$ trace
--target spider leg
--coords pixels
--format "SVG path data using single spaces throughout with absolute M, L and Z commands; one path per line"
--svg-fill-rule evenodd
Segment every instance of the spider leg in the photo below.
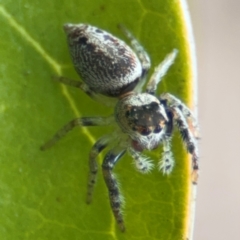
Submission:
M 119 27 L 126 37 L 130 40 L 131 44 L 139 59 L 142 65 L 142 68 L 143 72 L 142 77 L 144 77 L 147 73 L 151 65 L 150 59 L 147 53 L 144 49 L 131 33 L 125 27 L 121 25 L 119 25 Z
M 183 141 L 185 144 L 188 152 L 191 154 L 192 158 L 192 180 L 193 184 L 197 184 L 198 172 L 199 168 L 198 163 L 198 151 L 194 136 L 193 137 L 192 133 L 189 128 L 185 118 L 181 110 L 175 107 L 176 108 L 172 108 L 173 110 L 173 115 L 174 119 L 182 137 Z
M 121 148 L 117 148 L 117 147 L 108 152 L 105 157 L 102 165 L 102 169 L 105 182 L 108 189 L 110 202 L 111 207 L 115 218 L 119 227 L 122 232 L 125 231 L 125 225 L 124 227 L 123 217 L 121 209 L 122 203 L 122 199 L 118 185 L 117 181 L 112 171 L 114 166 L 116 163 L 122 156 L 125 152 L 126 151 Z
M 149 158 L 145 156 L 138 151 L 137 151 L 133 148 L 128 148 L 128 150 L 130 154 L 134 160 L 134 162 L 136 169 L 142 173 L 147 173 L 151 171 L 154 166 L 155 165 L 151 162 L 153 161 L 149 161 Z
M 178 51 L 179 50 L 173 49 L 173 51 L 165 57 L 165 59 L 156 67 L 154 72 L 151 77 L 146 87 L 146 92 L 150 94 L 155 95 L 155 92 L 157 88 L 157 86 L 162 79 L 163 77 L 167 72 L 170 67 L 173 63 L 177 55 Z
M 59 140 L 63 137 L 70 131 L 75 127 L 80 126 L 99 126 L 110 125 L 113 121 L 113 117 L 111 116 L 109 117 L 87 117 L 77 118 L 71 121 L 64 126 L 47 142 L 43 145 L 42 145 L 40 149 L 42 150 L 46 150 L 46 149 L 51 147 L 52 146 Z
M 171 143 L 170 145 L 171 138 L 165 135 L 164 136 L 162 140 L 163 146 L 163 152 L 161 161 L 159 163 L 159 170 L 163 172 L 163 174 L 167 174 L 167 175 L 171 173 L 173 169 L 175 163 L 173 157 L 173 155 L 171 151 Z
M 191 119 L 190 120 L 190 122 L 193 128 L 193 133 L 195 138 L 198 138 L 198 134 L 199 130 L 197 121 L 194 116 L 190 109 L 183 103 L 177 98 L 171 94 L 167 93 L 164 93 L 160 95 L 160 100 L 165 101 L 167 101 L 170 106 L 171 107 L 175 107 L 179 108 L 182 112 L 185 118 Z
M 109 101 L 109 97 L 99 94 L 91 89 L 90 89 L 88 85 L 83 82 L 75 80 L 70 79 L 62 76 L 53 76 L 53 79 L 57 81 L 66 85 L 67 85 L 81 89 L 83 92 L 87 94 L 90 98 L 99 103 L 101 103 L 109 107 L 115 106 L 116 102 L 114 99 L 111 99 L 111 101 Z
M 97 93 L 96 93 L 89 88 L 88 85 L 80 81 L 74 80 L 61 76 L 53 76 L 52 78 L 57 81 L 66 85 L 67 85 L 78 88 L 80 89 L 90 97 L 94 99 L 96 98 Z
M 87 198 L 86 202 L 89 204 L 92 200 L 93 191 L 96 180 L 98 169 L 98 164 L 96 159 L 99 154 L 100 154 L 102 150 L 106 148 L 111 138 L 109 135 L 106 135 L 99 139 L 93 146 L 90 152 L 89 157 L 89 172 L 88 181 L 87 194 Z

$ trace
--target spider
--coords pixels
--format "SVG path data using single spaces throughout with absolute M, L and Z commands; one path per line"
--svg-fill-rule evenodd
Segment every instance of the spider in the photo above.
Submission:
M 45 143 L 40 150 L 45 150 L 53 145 L 70 131 L 77 126 L 96 126 L 115 125 L 115 130 L 112 134 L 107 134 L 98 139 L 90 151 L 89 162 L 89 173 L 87 193 L 87 203 L 91 203 L 98 170 L 97 157 L 105 148 L 110 147 L 104 158 L 102 165 L 103 176 L 108 190 L 111 208 L 117 223 L 121 231 L 125 230 L 123 215 L 121 210 L 123 201 L 119 189 L 118 183 L 113 173 L 113 168 L 120 158 L 127 152 L 131 155 L 137 170 L 143 173 L 149 172 L 152 168 L 153 164 L 147 157 L 142 154 L 142 150 L 150 150 L 154 149 L 161 144 L 163 145 L 163 152 L 162 157 L 159 163 L 159 170 L 166 174 L 170 174 L 174 166 L 174 162 L 171 150 L 170 142 L 173 131 L 174 124 L 177 126 L 187 150 L 192 155 L 192 179 L 193 183 L 197 183 L 198 169 L 198 156 L 195 130 L 197 130 L 197 125 L 194 116 L 186 105 L 169 93 L 164 93 L 156 97 L 156 92 L 157 86 L 170 67 L 173 63 L 177 54 L 176 48 L 157 66 L 146 86 L 146 90 L 142 93 L 142 88 L 151 65 L 148 54 L 130 32 L 121 25 L 121 29 L 131 43 L 133 50 L 121 40 L 115 37 L 109 33 L 96 27 L 86 24 L 65 24 L 64 29 L 66 34 L 70 52 L 75 69 L 80 76 L 83 82 L 73 80 L 63 77 L 57 77 L 57 80 L 65 84 L 79 88 L 93 99 L 100 100 L 101 96 L 110 97 L 117 99 L 114 112 L 112 116 L 104 117 L 83 117 L 74 119 L 68 123 L 54 135 L 52 139 Z

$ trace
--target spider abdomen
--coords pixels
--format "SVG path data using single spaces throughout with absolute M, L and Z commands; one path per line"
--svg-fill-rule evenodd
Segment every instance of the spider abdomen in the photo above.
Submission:
M 117 97 L 134 89 L 142 74 L 142 67 L 138 58 L 131 48 L 128 46 L 121 40 L 115 37 L 109 33 L 96 27 L 84 24 L 79 24 L 75 25 L 71 24 L 65 24 L 64 28 L 67 35 L 69 48 L 74 65 L 77 72 L 85 83 L 95 92 L 114 97 Z

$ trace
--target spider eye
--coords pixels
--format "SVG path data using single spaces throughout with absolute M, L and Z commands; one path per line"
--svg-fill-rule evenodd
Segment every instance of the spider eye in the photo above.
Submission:
M 149 128 L 142 128 L 140 132 L 141 135 L 146 136 L 147 136 L 151 133 L 151 129 Z
M 154 131 L 152 132 L 157 133 L 161 132 L 162 129 L 160 125 L 157 125 L 154 130 Z

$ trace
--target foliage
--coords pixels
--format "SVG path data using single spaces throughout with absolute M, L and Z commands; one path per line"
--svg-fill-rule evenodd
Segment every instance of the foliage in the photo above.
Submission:
M 185 24 L 182 20 L 182 14 L 179 1 L 167 0 L 122 0 L 118 1 L 106 0 L 83 1 L 83 0 L 59 1 L 2 0 L 0 4 L 0 22 L 1 26 L 0 37 L 0 107 L 1 129 L 0 164 L 1 168 L 0 181 L 0 239 L 17 239 L 60 239 L 68 240 L 81 239 L 110 239 L 175 240 L 185 239 L 188 219 L 189 177 L 189 162 L 178 135 L 173 140 L 173 146 L 176 163 L 173 173 L 169 177 L 164 176 L 155 169 L 149 175 L 143 175 L 135 171 L 129 156 L 125 156 L 117 165 L 115 171 L 121 183 L 122 192 L 125 198 L 125 221 L 127 229 L 126 233 L 121 233 L 116 226 L 110 208 L 106 189 L 100 171 L 93 201 L 92 205 L 85 205 L 86 184 L 88 167 L 88 153 L 94 141 L 102 134 L 111 130 L 106 127 L 98 129 L 76 129 L 68 135 L 52 148 L 45 152 L 39 150 L 40 146 L 54 134 L 59 128 L 70 120 L 79 116 L 108 115 L 112 110 L 93 101 L 78 90 L 58 84 L 51 79 L 51 75 L 61 75 L 75 79 L 79 79 L 71 64 L 62 25 L 67 22 L 77 23 L 82 22 L 98 26 L 125 40 L 117 25 L 123 23 L 139 40 L 151 56 L 153 66 L 159 63 L 174 47 L 180 51 L 176 61 L 159 88 L 159 92 L 166 91 L 173 93 L 185 101 L 189 101 L 191 67 L 189 64 L 188 43 L 184 35 Z M 156 163 L 160 156 L 161 148 L 149 154 Z

